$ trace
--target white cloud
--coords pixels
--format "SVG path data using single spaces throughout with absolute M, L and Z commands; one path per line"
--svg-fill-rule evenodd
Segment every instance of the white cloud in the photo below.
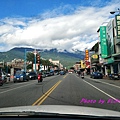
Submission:
M 0 48 L 0 51 L 4 51 L 8 50 L 14 46 L 31 46 L 33 47 L 46 49 L 49 48 L 54 48 L 65 49 L 70 51 L 73 49 L 83 50 L 86 48 L 90 48 L 98 41 L 98 37 L 97 30 L 102 23 L 108 21 L 109 21 L 111 14 L 110 16 L 110 11 L 115 10 L 118 5 L 118 3 L 112 2 L 113 3 L 108 3 L 108 5 L 100 8 L 96 7 L 87 7 L 79 6 L 73 13 L 73 9 L 71 8 L 72 12 L 71 14 L 65 15 L 60 12 L 60 7 L 57 11 L 57 9 L 53 10 L 53 12 L 45 12 L 47 13 L 40 15 L 43 17 L 39 19 L 37 18 L 7 18 L 0 20 L 1 24 L 0 25 L 0 45 L 1 43 L 5 44 L 5 47 Z M 64 9 L 68 9 L 65 6 Z M 68 6 L 69 8 L 70 10 L 70 6 Z M 59 14 L 58 16 L 58 12 L 59 10 Z

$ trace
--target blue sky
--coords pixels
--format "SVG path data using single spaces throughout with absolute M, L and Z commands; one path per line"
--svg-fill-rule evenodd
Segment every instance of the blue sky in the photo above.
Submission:
M 22 16 L 27 17 L 36 16 L 44 12 L 49 10 L 49 11 L 57 8 L 61 6 L 69 5 L 75 10 L 76 7 L 81 6 L 96 6 L 101 7 L 106 5 L 110 0 L 86 0 L 88 1 L 82 0 L 0 0 L 0 18 L 9 17 L 18 16 Z M 67 10 L 63 12 L 65 13 L 69 14 L 69 11 Z
M 120 3 L 119 0 L 86 0 L 88 1 L 82 0 L 0 0 L 0 51 L 6 51 L 12 48 L 17 46 L 20 47 L 29 47 L 47 49 L 56 48 L 61 49 L 65 49 L 69 51 L 72 51 L 72 49 L 76 49 L 83 50 L 86 48 L 91 48 L 98 40 L 97 30 L 102 23 L 108 21 L 114 17 L 114 15 L 110 15 L 110 11 L 113 11 L 118 9 Z

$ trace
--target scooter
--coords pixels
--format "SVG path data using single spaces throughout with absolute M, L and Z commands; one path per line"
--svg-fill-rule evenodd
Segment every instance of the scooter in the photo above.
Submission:
M 82 80 L 84 77 L 84 75 L 81 75 Z
M 84 73 L 82 73 L 81 76 L 82 80 L 84 77 Z
M 43 81 L 42 75 L 38 75 L 38 83 Z

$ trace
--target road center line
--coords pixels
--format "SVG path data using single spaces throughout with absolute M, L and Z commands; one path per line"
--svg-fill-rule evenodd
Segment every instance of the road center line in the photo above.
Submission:
M 84 80 L 83 81 L 85 82 L 99 91 L 111 98 L 115 100 L 118 100 L 116 98 L 112 96 L 100 89 L 95 86 Z M 118 103 L 120 103 L 119 100 Z
M 66 78 L 68 76 L 66 75 L 62 78 Z
M 59 81 L 53 86 L 44 94 L 35 102 L 32 104 L 32 106 L 37 105 L 43 104 L 41 103 L 45 101 L 45 100 L 53 91 L 61 82 L 61 80 Z

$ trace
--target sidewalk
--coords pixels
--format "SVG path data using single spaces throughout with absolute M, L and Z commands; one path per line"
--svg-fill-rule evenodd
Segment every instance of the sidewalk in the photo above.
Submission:
M 7 77 L 7 81 L 6 84 L 11 83 L 13 83 L 13 79 L 12 79 L 9 77 Z
M 103 79 L 96 79 L 90 78 L 90 75 L 85 75 L 85 77 L 90 79 L 93 80 L 99 80 L 103 82 L 104 82 L 115 85 L 120 86 L 120 80 L 115 80 L 109 79 L 109 77 L 104 76 Z

